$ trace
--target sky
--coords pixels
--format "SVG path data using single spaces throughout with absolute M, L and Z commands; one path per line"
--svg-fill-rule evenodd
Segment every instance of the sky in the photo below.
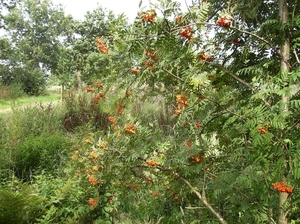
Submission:
M 136 17 L 137 13 L 139 10 L 139 4 L 140 0 L 86 0 L 82 1 L 72 0 L 53 0 L 51 1 L 55 4 L 62 4 L 66 13 L 66 14 L 70 14 L 76 19 L 82 20 L 87 11 L 91 11 L 96 8 L 99 4 L 100 5 L 104 8 L 108 8 L 106 9 L 111 10 L 117 15 L 123 13 L 129 18 L 129 22 L 133 22 L 134 18 Z M 142 7 L 146 7 L 149 8 L 149 0 L 143 0 L 142 3 Z M 181 4 L 185 9 L 186 7 L 185 0 L 178 0 L 176 1 L 181 2 Z M 154 3 L 157 1 L 153 0 L 150 2 Z M 187 0 L 187 2 L 191 2 L 191 0 Z

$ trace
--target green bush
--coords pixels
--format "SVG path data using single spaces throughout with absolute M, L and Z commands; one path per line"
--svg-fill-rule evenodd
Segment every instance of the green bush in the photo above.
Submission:
M 66 97 L 65 95 L 64 101 L 67 111 L 64 116 L 63 120 L 63 124 L 65 128 L 68 132 L 74 132 L 78 127 L 82 126 L 89 125 L 94 131 L 99 130 L 107 131 L 108 127 L 108 114 L 104 113 L 99 105 L 93 103 L 92 99 L 85 94 L 77 96 L 70 92 Z
M 22 186 L 22 188 L 17 191 L 13 191 L 6 189 L 0 189 L 0 223 L 18 224 L 23 223 L 35 223 L 36 218 L 42 215 L 43 210 L 42 205 L 43 199 L 37 195 L 32 193 L 30 186 Z
M 41 103 L 31 107 L 23 108 L 14 108 L 10 117 L 6 120 L 7 132 L 8 138 L 15 143 L 22 141 L 27 138 L 29 132 L 31 135 L 38 136 L 45 132 L 49 134 L 54 133 L 58 131 L 62 131 L 63 129 L 61 122 L 61 110 L 57 107 L 52 104 L 45 105 Z
M 24 91 L 22 90 L 22 86 L 18 83 L 13 83 L 7 86 L 0 83 L 0 99 L 8 100 L 11 99 L 15 99 L 17 98 L 25 95 Z
M 50 134 L 44 133 L 39 136 L 32 135 L 22 142 L 18 143 L 13 149 L 12 165 L 16 176 L 25 180 L 30 179 L 30 176 L 37 168 L 49 171 L 54 171 L 60 167 L 64 161 L 64 157 L 66 159 L 65 150 L 68 144 L 66 138 L 59 133 Z

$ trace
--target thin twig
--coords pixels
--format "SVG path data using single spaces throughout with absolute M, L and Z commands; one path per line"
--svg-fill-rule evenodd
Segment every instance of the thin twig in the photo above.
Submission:
M 164 68 L 163 67 L 163 71 L 164 71 L 176 78 L 183 82 L 184 82 L 186 81 L 181 78 L 175 75 L 169 71 Z

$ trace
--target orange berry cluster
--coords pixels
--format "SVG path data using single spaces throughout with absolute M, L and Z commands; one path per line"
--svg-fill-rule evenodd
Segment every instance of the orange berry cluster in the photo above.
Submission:
M 106 99 L 106 96 L 102 93 L 100 93 L 94 97 L 93 96 L 93 101 L 96 105 L 97 103 L 98 105 L 100 98 L 105 99 Z
M 230 27 L 232 19 L 233 18 L 231 18 L 227 16 L 223 16 L 221 17 L 217 20 L 217 24 L 223 27 Z
M 272 183 L 272 184 L 274 188 L 275 189 L 280 192 L 285 192 L 289 194 L 292 193 L 292 188 L 287 186 L 285 182 L 284 181 L 280 181 L 282 182 Z
M 126 132 L 134 134 L 136 133 L 136 126 L 135 128 L 134 124 L 125 124 L 125 127 L 124 128 Z
M 149 11 L 151 12 L 146 12 L 141 15 L 141 17 L 142 17 L 144 21 L 152 23 L 155 21 L 155 11 Z
M 183 37 L 184 37 L 189 40 L 191 39 L 192 35 L 192 29 L 189 25 L 188 27 L 178 33 Z
M 175 18 L 176 24 L 177 22 L 180 26 L 184 25 L 185 19 L 184 21 L 183 15 L 180 15 Z
M 193 156 L 192 158 L 194 162 L 198 163 L 201 162 L 201 158 L 198 156 Z
M 104 45 L 104 41 L 99 38 L 96 38 L 97 45 L 97 49 L 101 52 L 105 54 L 108 54 L 108 48 Z
M 261 134 L 267 134 L 268 132 L 268 131 L 260 126 L 259 125 L 258 130 Z
M 207 55 L 203 52 L 201 52 L 200 55 L 200 59 L 206 61 L 212 61 L 212 56 L 208 55 Z
M 86 86 L 85 88 L 87 92 L 95 93 L 94 92 L 95 90 L 89 86 Z
M 93 175 L 92 174 L 89 178 L 89 182 L 93 185 L 97 185 L 100 184 L 100 181 L 94 178 L 96 177 Z
M 186 142 L 186 146 L 190 148 L 192 146 L 192 142 L 188 141 Z
M 122 114 L 122 110 L 124 106 L 120 103 L 117 105 L 117 108 L 116 113 L 120 115 Z
M 159 163 L 152 160 L 146 160 L 146 163 L 150 166 L 154 166 L 152 167 L 157 166 L 159 165 Z
M 94 208 L 96 205 L 96 200 L 92 198 L 89 199 L 89 204 L 91 208 Z
M 109 116 L 108 119 L 110 122 L 114 123 L 116 121 L 115 117 Z
M 104 86 L 102 84 L 97 81 L 95 81 L 94 84 L 97 88 L 102 88 Z
M 127 188 L 130 188 L 134 190 L 138 190 L 139 189 L 135 186 L 137 185 L 131 184 L 127 186 L 129 187 Z
M 155 61 L 156 60 L 158 59 L 155 57 L 155 53 L 157 52 L 147 52 L 146 50 L 145 55 L 150 57 L 151 59 Z
M 232 42 L 233 44 L 238 46 L 242 45 L 242 41 L 238 39 L 234 39 Z
M 131 72 L 134 74 L 136 74 L 140 71 L 139 70 L 135 68 L 131 68 Z
M 187 108 L 189 104 L 188 103 L 186 98 L 185 95 L 177 95 L 176 97 L 177 103 L 176 101 L 177 109 L 175 110 L 175 114 L 180 114 L 183 108 Z

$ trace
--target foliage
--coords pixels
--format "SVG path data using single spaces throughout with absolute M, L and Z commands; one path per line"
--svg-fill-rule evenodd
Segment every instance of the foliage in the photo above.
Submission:
M 71 132 L 75 131 L 77 127 L 89 125 L 92 130 L 102 130 L 105 132 L 107 129 L 108 122 L 107 119 L 107 114 L 102 111 L 101 106 L 94 103 L 93 99 L 84 94 L 76 96 L 73 92 L 69 92 L 67 96 L 65 96 L 64 103 L 66 107 L 66 111 L 63 119 L 63 123 L 65 130 Z
M 41 93 L 45 86 L 45 81 L 50 71 L 54 71 L 57 66 L 60 51 L 59 50 L 63 37 L 68 35 L 68 27 L 71 22 L 71 18 L 64 15 L 62 8 L 55 6 L 49 1 L 20 0 L 15 3 L 15 7 L 9 8 L 8 13 L 2 16 L 7 37 L 0 40 L 4 47 L 4 52 L 1 56 L 1 81 L 8 85 L 12 82 L 17 82 L 22 83 L 23 90 L 30 95 L 36 95 Z
M 65 152 L 67 145 L 66 138 L 62 136 L 58 133 L 52 133 L 50 136 L 49 133 L 44 133 L 40 136 L 28 135 L 27 139 L 17 144 L 12 150 L 11 166 L 14 171 L 16 176 L 21 179 L 28 180 L 31 178 L 32 173 L 35 173 L 37 169 L 46 170 L 49 172 L 57 171 L 62 168 L 64 164 Z
M 47 197 L 46 212 L 38 222 L 73 223 L 129 222 L 168 223 L 277 223 L 298 222 L 300 168 L 299 163 L 299 61 L 296 48 L 299 36 L 299 6 L 296 2 L 279 0 L 280 5 L 272 1 L 240 1 L 235 3 L 218 1 L 194 1 L 187 12 L 182 12 L 179 4 L 168 0 L 161 0 L 151 8 L 140 12 L 133 25 L 116 31 L 111 23 L 113 36 L 97 39 L 99 53 L 92 48 L 93 38 L 81 36 L 79 47 L 81 57 L 85 46 L 89 49 L 80 60 L 93 75 L 86 78 L 86 93 L 81 95 L 70 95 L 65 101 L 67 111 L 62 119 L 66 129 L 71 131 L 70 135 L 73 146 L 68 152 L 67 162 L 62 173 L 39 173 L 30 186 Z M 101 62 L 105 62 L 105 75 L 100 75 Z M 17 141 L 5 138 L 8 143 Z M 90 33 L 96 32 L 91 25 Z M 99 17 L 104 15 L 100 9 Z
M 15 83 L 13 85 L 7 86 L 0 84 L 0 97 L 2 100 L 15 99 L 24 96 L 25 94 L 20 85 L 21 84 Z
M 43 198 L 37 195 L 32 192 L 30 187 L 25 185 L 18 185 L 18 189 L 14 190 L 6 189 L 0 189 L 0 212 L 1 210 L 0 219 L 0 223 L 10 223 L 14 224 L 21 223 L 30 223 L 35 222 L 35 218 L 41 215 L 43 210 L 42 204 Z

